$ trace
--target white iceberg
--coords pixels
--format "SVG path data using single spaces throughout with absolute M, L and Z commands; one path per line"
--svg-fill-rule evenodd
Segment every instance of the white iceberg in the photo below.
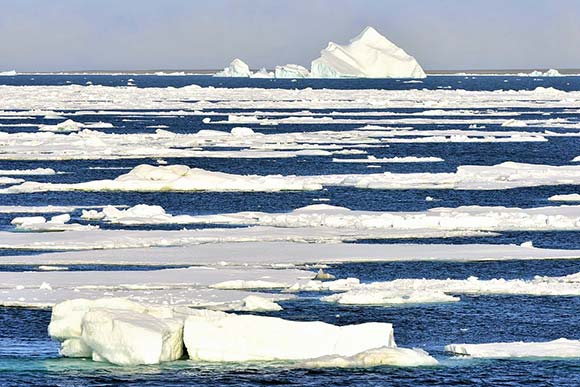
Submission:
M 17 74 L 18 73 L 14 70 L 10 70 L 8 71 L 0 71 L 0 76 L 16 76 Z
M 321 57 L 313 61 L 311 65 L 311 78 L 333 78 L 350 77 L 373 78 L 425 78 L 426 74 L 414 58 L 391 42 L 371 27 L 366 27 L 361 34 L 351 40 L 349 44 L 342 46 L 331 41 L 326 48 L 321 51 Z
M 38 131 L 58 132 L 75 132 L 79 130 L 85 126 L 81 123 L 76 122 L 73 120 L 69 119 L 65 121 L 55 125 L 43 125 L 39 126 Z
M 569 358 L 580 357 L 580 340 L 570 340 L 563 338 L 547 342 L 515 342 L 497 343 L 475 344 L 450 344 L 445 347 L 445 351 L 458 355 L 469 356 L 475 358 Z
M 308 78 L 310 74 L 308 69 L 302 66 L 294 64 L 289 64 L 282 66 L 275 66 L 275 78 Z
M 252 73 L 249 67 L 245 62 L 238 58 L 236 58 L 230 63 L 228 67 L 224 68 L 224 70 L 213 75 L 219 77 L 251 77 Z
M 184 333 L 184 341 L 190 358 L 194 360 L 213 361 L 253 361 L 276 360 L 302 360 L 334 355 L 345 356 L 352 356 L 370 349 L 382 347 L 395 347 L 392 325 L 388 323 L 367 323 L 340 327 L 319 321 L 311 322 L 290 321 L 279 318 L 247 315 L 215 314 L 207 316 L 189 316 L 185 322 Z

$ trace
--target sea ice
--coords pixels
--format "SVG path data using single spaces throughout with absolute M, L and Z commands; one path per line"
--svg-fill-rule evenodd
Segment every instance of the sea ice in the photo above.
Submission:
M 445 347 L 445 351 L 458 355 L 464 355 L 476 358 L 569 358 L 580 357 L 580 340 L 570 340 L 563 338 L 547 342 L 515 342 L 497 343 L 475 344 L 450 344 Z
M 414 58 L 391 42 L 371 27 L 366 27 L 358 36 L 351 40 L 348 45 L 343 46 L 330 42 L 326 48 L 321 51 L 321 57 L 313 61 L 311 65 L 311 77 L 317 78 L 363 77 L 368 78 L 425 78 L 426 76 L 423 70 Z
M 337 368 L 363 368 L 379 366 L 395 366 L 400 367 L 423 366 L 434 366 L 439 362 L 423 350 L 414 348 L 413 349 L 392 347 L 382 347 L 380 348 L 370 349 L 352 356 L 327 356 L 306 361 L 300 364 L 301 367 L 312 368 L 324 368 L 328 367 Z

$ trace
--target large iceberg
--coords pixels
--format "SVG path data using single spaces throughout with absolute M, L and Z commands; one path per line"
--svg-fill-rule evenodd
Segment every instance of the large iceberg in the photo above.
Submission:
M 253 75 L 249 67 L 245 62 L 238 58 L 235 58 L 229 65 L 228 67 L 224 68 L 224 70 L 213 75 L 219 77 L 249 77 Z
M 331 42 L 321 52 L 321 57 L 313 61 L 311 65 L 311 78 L 332 78 L 349 77 L 372 78 L 425 78 L 426 74 L 416 60 L 402 49 L 391 42 L 371 27 L 366 27 L 361 34 L 351 40 L 349 44 L 344 46 Z

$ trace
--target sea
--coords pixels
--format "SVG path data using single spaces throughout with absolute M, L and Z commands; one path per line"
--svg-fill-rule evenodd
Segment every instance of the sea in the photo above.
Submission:
M 580 296 L 461 295 L 461 303 L 379 307 L 337 305 L 319 301 L 320 293 L 303 292 L 295 299 L 279 302 L 284 310 L 262 314 L 304 321 L 323 321 L 340 325 L 377 321 L 393 323 L 398 346 L 424 349 L 439 361 L 439 366 L 408 368 L 395 367 L 306 369 L 282 362 L 216 364 L 184 360 L 153 366 L 125 367 L 59 356 L 58 345 L 46 334 L 51 310 L 0 307 L 0 386 L 254 386 L 259 385 L 312 386 L 580 386 L 580 359 L 475 359 L 453 356 L 444 352 L 445 344 L 553 340 L 561 337 L 580 340 Z M 162 206 L 169 213 L 194 215 L 246 211 L 285 212 L 318 202 L 360 210 L 387 211 L 423 211 L 430 208 L 469 205 L 530 208 L 555 205 L 546 199 L 552 195 L 580 193 L 580 185 L 563 185 L 494 190 L 431 190 L 427 189 L 375 190 L 333 187 L 320 191 L 265 193 L 119 192 L 55 192 L 0 195 L 0 206 L 136 204 L 144 203 Z M 231 88 L 439 90 L 460 89 L 471 91 L 532 90 L 538 87 L 580 92 L 580 76 L 553 77 L 458 75 L 440 75 L 413 82 L 399 79 L 344 79 L 338 80 L 217 78 L 206 75 L 165 76 L 145 74 L 23 74 L 14 76 L 0 76 L 0 99 L 3 86 L 103 85 L 125 87 L 130 82 L 136 87 L 181 87 L 194 84 L 204 87 Z M 551 137 L 547 142 L 481 143 L 402 143 L 368 150 L 376 158 L 412 155 L 440 157 L 446 162 L 382 164 L 380 171 L 400 172 L 453 172 L 460 165 L 492 165 L 507 161 L 536 164 L 567 165 L 580 153 L 580 137 Z M 363 282 L 386 281 L 402 278 L 464 279 L 473 275 L 481 279 L 530 279 L 536 276 L 561 276 L 580 272 L 580 257 L 575 260 L 542 260 L 520 261 L 345 263 L 326 269 L 338 278 L 357 277 Z M 182 164 L 209 170 L 240 174 L 314 175 L 346 173 L 377 173 L 363 164 L 333 162 L 325 156 L 301 156 L 293 158 L 251 159 L 219 158 L 165 158 L 168 164 Z M 0 170 L 52 168 L 62 174 L 32 177 L 34 181 L 70 183 L 113 178 L 142 163 L 156 164 L 154 159 L 116 159 L 112 160 L 0 161 Z M 536 247 L 580 250 L 580 231 L 537 232 L 512 230 L 495 236 L 405 240 L 364 240 L 357 243 L 467 243 L 520 244 L 531 240 Z M 106 115 L 76 115 L 73 120 L 82 122 L 107 121 L 114 127 L 98 129 L 110 133 L 152 133 L 156 130 L 145 126 L 166 125 L 171 132 L 192 133 L 204 128 L 201 116 L 143 116 L 134 121 L 113 113 Z M 580 113 L 572 114 L 564 108 L 529 109 L 505 107 L 502 111 L 520 112 L 519 120 L 559 118 L 580 122 Z M 3 119 L 2 132 L 37 131 L 17 124 L 55 124 L 41 116 L 25 120 Z M 24 250 L 0 250 L 0 271 L 38 270 L 35 266 L 14 266 L 5 256 L 31 253 Z M 274 130 L 282 132 L 329 130 L 329 124 L 280 123 Z M 68 270 L 149 270 L 167 267 L 122 266 L 72 265 Z M 414 123 L 415 130 L 468 129 L 469 124 Z M 364 109 L 309 109 L 332 117 L 334 111 L 358 113 L 351 118 L 364 119 Z M 0 214 L 0 231 L 14 230 L 10 220 L 20 214 Z M 182 225 L 135 226 L 130 229 L 182 229 Z M 410 116 L 421 109 L 389 108 L 383 110 Z M 332 123 L 332 130 L 352 130 L 361 124 Z M 228 116 L 248 109 L 211 109 Z M 272 133 L 272 128 L 243 124 L 257 132 Z M 559 131 L 555 128 L 524 128 L 527 132 Z M 515 130 L 490 123 L 487 130 Z M 101 224 L 102 229 L 122 229 L 128 226 Z M 220 130 L 229 130 L 238 124 L 220 124 Z M 83 223 L 78 210 L 72 215 L 75 222 Z M 283 113 L 292 109 L 270 109 Z

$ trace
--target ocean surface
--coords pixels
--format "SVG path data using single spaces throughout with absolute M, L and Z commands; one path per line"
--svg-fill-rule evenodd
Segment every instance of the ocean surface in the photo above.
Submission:
M 511 341 L 547 341 L 561 338 L 580 339 L 580 297 L 565 297 L 462 295 L 458 303 L 391 307 L 347 307 L 318 301 L 320 294 L 304 292 L 298 299 L 280 302 L 283 311 L 264 314 L 298 320 L 319 320 L 340 325 L 376 321 L 394 323 L 396 343 L 403 347 L 421 347 L 440 361 L 439 366 L 414 368 L 380 367 L 368 369 L 301 369 L 290 363 L 211 364 L 184 360 L 168 364 L 127 368 L 84 360 L 60 358 L 57 344 L 47 336 L 50 310 L 0 307 L 0 386 L 179 386 L 183 385 L 242 386 L 266 385 L 327 386 L 367 385 L 384 386 L 580 386 L 580 359 L 474 360 L 451 356 L 443 351 L 444 345 L 455 342 L 477 343 Z M 0 195 L 0 205 L 54 205 L 153 204 L 163 206 L 168 213 L 193 215 L 245 211 L 284 212 L 319 202 L 361 210 L 388 211 L 422 211 L 430 208 L 468 205 L 517 207 L 526 208 L 556 205 L 546 199 L 552 195 L 580 193 L 578 184 L 484 191 L 438 190 L 370 190 L 335 187 L 313 192 L 249 193 L 117 192 L 55 192 Z M 446 160 L 440 163 L 382 164 L 379 169 L 368 169 L 365 164 L 335 163 L 328 157 L 304 157 L 272 159 L 198 158 L 164 158 L 169 163 L 239 174 L 312 175 L 316 174 L 398 172 L 452 172 L 460 165 L 492 165 L 507 161 L 565 166 L 580 153 L 580 137 L 554 137 L 546 142 L 518 143 L 407 143 L 369 149 L 368 153 L 379 158 L 409 155 L 434 156 Z M 419 82 L 400 80 L 299 80 L 229 79 L 200 76 L 106 75 L 34 75 L 0 76 L 0 85 L 37 86 L 77 84 L 84 85 L 126 86 L 129 80 L 137 87 L 178 87 L 190 85 L 236 88 L 250 87 L 300 89 L 395 89 L 531 90 L 540 87 L 580 91 L 580 77 L 433 76 Z M 481 278 L 530 279 L 536 276 L 561 276 L 580 272 L 580 260 L 457 263 L 417 262 L 376 263 L 352 263 L 333 266 L 326 270 L 340 278 L 355 277 L 364 282 L 387 281 L 399 278 Z M 0 170 L 52 168 L 62 173 L 56 175 L 25 177 L 38 182 L 78 182 L 116 177 L 143 163 L 155 163 L 155 159 L 124 159 L 120 160 L 42 161 L 0 161 Z M 388 243 L 457 243 L 519 244 L 531 240 L 537 248 L 580 249 L 580 232 L 513 232 L 493 236 L 443 239 L 387 240 Z M 173 132 L 185 133 L 196 132 L 202 127 L 202 116 L 143 116 L 131 121 L 125 116 L 111 115 L 76 115 L 75 122 L 111 122 L 114 127 L 99 130 L 112 133 L 151 133 L 156 130 L 145 126 L 165 125 Z M 553 119 L 564 117 L 580 123 L 580 113 L 572 114 L 562 109 L 528 109 L 516 119 L 540 119 L 547 111 Z M 17 124 L 54 124 L 53 120 L 36 117 L 28 120 L 3 119 L 1 131 L 12 133 L 37 130 Z M 12 266 L 3 256 L 31 253 L 19 250 L 0 250 L 0 271 L 36 270 L 35 266 Z M 279 132 L 328 130 L 328 124 L 281 124 L 274 129 Z M 152 270 L 160 267 L 106 266 L 70 266 L 68 270 Z M 125 227 L 102 223 L 100 228 L 121 229 L 182 229 L 183 225 Z M 0 230 L 13 230 L 10 220 L 21 214 L 0 214 Z M 332 124 L 332 130 L 352 130 L 361 124 Z M 412 124 L 417 130 L 441 129 L 439 124 Z M 273 128 L 243 124 L 257 132 L 270 133 Z M 418 109 L 384 109 L 404 116 Z M 527 132 L 559 131 L 555 128 L 526 128 Z M 446 129 L 468 129 L 468 124 L 449 124 Z M 487 130 L 515 130 L 489 123 Z M 86 223 L 75 210 L 72 215 L 74 222 Z M 336 110 L 310 109 L 330 116 Z M 222 109 L 224 116 L 243 110 Z M 222 124 L 220 130 L 230 130 L 236 124 Z M 382 243 L 386 240 L 363 240 L 362 243 Z M 426 202 L 427 195 L 436 200 Z

